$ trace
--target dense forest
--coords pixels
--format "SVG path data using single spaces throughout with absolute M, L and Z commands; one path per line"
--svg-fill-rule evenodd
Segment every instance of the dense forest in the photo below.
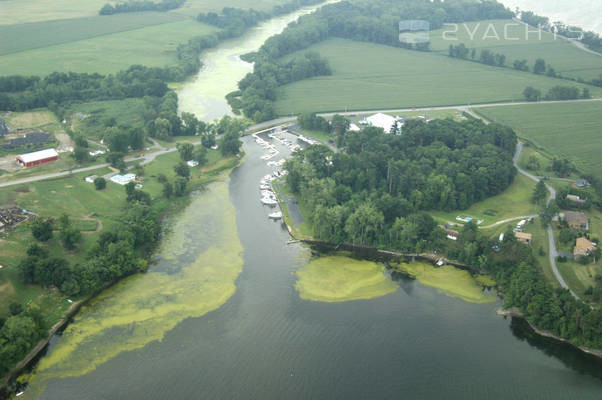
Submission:
M 575 344 L 602 349 L 602 312 L 574 299 L 568 291 L 552 288 L 541 274 L 531 248 L 517 241 L 512 230 L 506 232 L 502 243 L 482 235 L 473 221 L 460 228 L 457 240 L 446 239 L 446 233 L 426 211 L 463 209 L 478 201 L 502 192 L 512 181 L 516 172 L 511 162 L 517 138 L 511 129 L 495 124 L 485 125 L 479 120 L 456 122 L 449 120 L 437 120 L 429 123 L 414 121 L 406 122 L 401 135 L 386 134 L 376 128 L 366 128 L 359 132 L 347 132 L 340 136 L 343 149 L 336 153 L 324 146 L 311 146 L 295 155 L 285 166 L 289 171 L 285 181 L 305 210 L 305 215 L 317 238 L 334 243 L 344 242 L 408 252 L 441 251 L 449 258 L 471 265 L 474 270 L 493 275 L 504 293 L 506 307 L 518 307 L 530 322 L 539 328 L 571 340 Z M 308 122 L 322 123 L 317 117 Z
M 240 90 L 231 94 L 228 99 L 235 110 L 242 109 L 245 115 L 258 122 L 274 118 L 273 103 L 276 86 L 295 81 L 295 79 L 279 81 L 274 79 L 274 73 L 265 73 L 266 70 L 281 69 L 283 63 L 296 61 L 283 61 L 285 56 L 331 37 L 337 37 L 426 51 L 429 43 L 414 45 L 399 41 L 399 20 L 418 19 L 428 20 L 432 29 L 437 29 L 445 22 L 459 22 L 488 19 L 511 18 L 514 14 L 495 1 L 477 2 L 458 1 L 454 2 L 426 2 L 422 0 L 409 0 L 401 2 L 394 0 L 367 1 L 341 2 L 324 6 L 312 14 L 301 17 L 296 23 L 292 23 L 280 34 L 269 38 L 254 57 L 256 64 L 253 72 L 238 85 Z M 322 74 L 318 72 L 307 77 Z
M 309 209 L 308 218 L 320 239 L 337 242 L 347 242 L 407 250 L 424 251 L 422 239 L 426 239 L 434 227 L 432 223 L 418 223 L 415 214 L 425 210 L 449 210 L 464 209 L 476 202 L 502 192 L 512 183 L 516 171 L 512 163 L 517 138 L 511 129 L 496 124 L 486 125 L 476 119 L 460 123 L 449 120 L 437 120 L 428 124 L 417 121 L 408 121 L 403 127 L 403 135 L 384 134 L 381 129 L 369 127 L 359 132 L 346 132 L 342 141 L 346 150 L 334 153 L 325 146 L 313 146 L 297 154 L 287 164 L 287 185 Z M 415 229 L 421 230 L 421 234 L 417 236 Z

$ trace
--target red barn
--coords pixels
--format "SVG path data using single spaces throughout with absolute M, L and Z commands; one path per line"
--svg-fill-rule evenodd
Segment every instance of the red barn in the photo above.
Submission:
M 58 160 L 58 153 L 53 149 L 47 149 L 38 151 L 17 156 L 16 161 L 25 167 L 29 167 L 38 165 L 43 164 L 49 162 Z

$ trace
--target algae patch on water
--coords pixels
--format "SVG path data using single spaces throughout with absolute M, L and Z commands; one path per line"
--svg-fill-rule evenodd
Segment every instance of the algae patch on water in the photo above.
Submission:
M 297 271 L 297 277 L 296 288 L 302 299 L 326 302 L 340 302 L 363 299 L 368 299 L 383 296 L 396 291 L 398 287 L 389 277 L 384 274 L 384 266 L 368 261 L 363 261 L 341 256 L 328 256 L 313 259 L 303 268 Z
M 195 197 L 183 213 L 178 215 L 171 230 L 162 241 L 158 262 L 145 274 L 135 275 L 120 282 L 97 297 L 81 310 L 74 322 L 67 327 L 57 345 L 46 358 L 42 358 L 31 382 L 32 389 L 43 389 L 43 382 L 48 379 L 79 376 L 88 373 L 101 364 L 123 352 L 139 349 L 151 342 L 162 340 L 165 334 L 186 318 L 199 317 L 222 306 L 236 292 L 235 281 L 242 270 L 242 246 L 239 240 L 235 218 L 235 211 L 229 200 L 228 185 L 224 182 L 218 182 L 209 186 L 207 191 Z
M 451 297 L 456 297 L 468 302 L 477 303 L 495 302 L 495 296 L 487 295 L 483 291 L 481 282 L 485 281 L 489 283 L 494 283 L 493 279 L 486 279 L 483 277 L 477 280 L 467 271 L 456 268 L 450 265 L 446 265 L 441 267 L 436 267 L 430 264 L 421 262 L 414 262 L 410 263 L 404 263 L 396 265 L 396 269 L 417 279 L 421 284 L 436 288 L 441 292 Z

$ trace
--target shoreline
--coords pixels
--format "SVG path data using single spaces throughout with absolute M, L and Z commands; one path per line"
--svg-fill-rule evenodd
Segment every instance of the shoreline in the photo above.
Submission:
M 52 338 L 59 332 L 65 329 L 82 308 L 86 304 L 114 285 L 127 277 L 145 272 L 140 272 L 126 275 L 117 280 L 108 283 L 104 285 L 97 291 L 85 297 L 74 302 L 63 314 L 59 319 L 47 332 L 47 336 L 40 339 L 34 347 L 28 352 L 26 356 L 13 367 L 0 381 L 0 399 L 8 399 L 15 388 L 12 387 L 16 380 L 20 376 L 29 368 L 35 366 L 46 350 Z M 168 204 L 176 206 L 171 209 L 161 210 L 159 218 L 162 230 L 168 226 L 165 225 L 167 217 L 177 213 L 187 206 L 190 199 L 190 195 L 203 188 L 204 185 L 222 179 L 224 175 L 228 175 L 244 161 L 246 157 L 246 153 L 241 150 L 241 154 L 234 159 L 232 163 L 227 164 L 227 168 L 220 166 L 215 170 L 207 171 L 210 175 L 207 180 L 202 180 L 195 185 L 190 187 L 187 195 L 182 198 L 173 198 Z M 153 251 L 149 253 L 147 257 L 150 263 L 154 256 L 156 248 L 160 242 L 161 238 Z
M 312 238 L 296 238 L 293 233 L 294 229 L 289 225 L 289 221 L 283 216 L 282 222 L 284 223 L 290 236 L 294 241 L 312 245 L 331 247 L 331 250 L 346 250 L 351 251 L 363 257 L 362 253 L 372 253 L 377 255 L 393 257 L 401 257 L 406 258 L 411 257 L 412 261 L 417 258 L 432 262 L 436 262 L 429 253 L 419 254 L 406 254 L 399 252 L 388 250 L 379 249 L 367 246 L 360 246 L 346 243 L 336 244 L 327 242 Z M 544 330 L 539 329 L 532 324 L 519 309 L 514 307 L 507 309 L 501 307 L 496 310 L 498 316 L 519 318 L 525 321 L 534 333 L 542 337 L 552 339 L 569 345 L 580 352 L 597 358 L 602 360 L 602 350 L 599 350 L 577 345 L 566 339 Z M 438 256 L 439 259 L 443 259 L 448 264 L 453 265 L 461 269 L 465 269 L 473 273 L 477 273 L 473 267 L 460 263 L 449 262 L 444 256 Z M 498 288 L 498 295 L 503 294 Z

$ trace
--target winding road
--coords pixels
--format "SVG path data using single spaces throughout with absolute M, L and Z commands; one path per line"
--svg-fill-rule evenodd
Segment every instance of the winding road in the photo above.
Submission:
M 553 231 L 551 225 L 548 225 L 547 229 L 549 245 L 549 259 L 552 270 L 561 287 L 568 290 L 575 299 L 580 300 L 580 298 L 571 290 L 558 270 L 556 263 L 556 257 L 559 255 L 555 245 L 555 241 Z M 526 171 L 519 167 L 518 162 L 522 148 L 522 143 L 518 142 L 516 147 L 516 151 L 513 159 L 514 165 L 518 172 L 532 180 L 539 182 L 542 178 L 542 177 L 534 175 Z M 555 189 L 546 183 L 545 185 L 549 192 L 549 196 L 547 200 L 547 205 L 549 205 L 552 200 L 556 198 L 556 193 Z

